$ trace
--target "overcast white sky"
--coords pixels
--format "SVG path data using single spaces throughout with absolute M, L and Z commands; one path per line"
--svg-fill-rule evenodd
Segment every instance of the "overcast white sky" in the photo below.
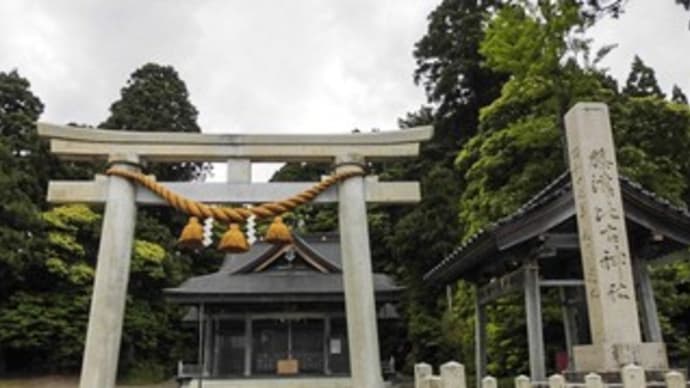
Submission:
M 200 112 L 200 125 L 206 132 L 346 132 L 352 129 L 395 129 L 397 118 L 425 102 L 423 91 L 412 83 L 413 45 L 424 33 L 428 14 L 441 0 L 262 0 L 174 1 L 170 0 L 62 1 L 1 0 L 0 5 L 0 72 L 16 68 L 31 81 L 33 90 L 47 106 L 42 120 L 59 123 L 71 121 L 96 125 L 107 117 L 109 105 L 116 99 L 129 74 L 144 63 L 153 61 L 174 66 L 188 86 L 192 101 Z M 620 47 L 604 62 L 618 78 L 624 80 L 635 53 L 655 68 L 662 87 L 668 92 L 674 82 L 690 93 L 690 14 L 668 0 L 630 0 L 626 14 L 619 20 L 604 21 L 591 32 L 600 44 L 619 43 Z M 255 179 L 265 179 L 270 170 L 258 169 Z

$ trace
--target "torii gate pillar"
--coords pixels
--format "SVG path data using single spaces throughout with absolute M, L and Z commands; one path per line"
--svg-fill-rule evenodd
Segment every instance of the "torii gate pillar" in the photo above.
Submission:
M 352 387 L 366 387 L 379 388 L 383 386 L 381 371 L 374 290 L 363 177 L 357 176 L 340 183 L 338 189 L 339 203 L 339 224 L 341 243 L 344 287 L 349 344 L 350 364 L 352 379 Z M 363 172 L 364 158 L 354 155 L 336 157 L 337 168 L 335 172 L 339 173 L 354 170 Z
M 80 381 L 80 388 L 107 387 L 114 387 L 115 383 L 125 306 L 137 209 L 136 202 L 136 186 L 122 177 L 111 176 L 108 180 L 107 198 L 97 259 L 93 292 Z M 110 158 L 113 165 L 119 168 L 130 170 L 137 169 L 129 163 L 138 163 L 138 157 L 130 155 L 122 156 L 117 155 Z

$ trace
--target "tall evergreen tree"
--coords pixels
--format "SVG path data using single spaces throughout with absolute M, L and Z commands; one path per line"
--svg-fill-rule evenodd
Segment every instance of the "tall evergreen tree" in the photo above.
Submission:
M 502 2 L 495 0 L 445 0 L 428 16 L 429 24 L 426 34 L 415 44 L 414 55 L 417 65 L 414 75 L 415 82 L 422 85 L 425 89 L 428 101 L 436 106 L 433 113 L 435 124 L 435 137 L 442 140 L 427 148 L 443 147 L 440 152 L 457 149 L 458 145 L 475 133 L 477 126 L 477 112 L 480 107 L 489 103 L 498 93 L 498 89 L 505 77 L 481 65 L 483 58 L 478 51 L 480 42 L 483 36 L 483 25 L 486 14 Z
M 688 100 L 687 97 L 679 86 L 675 85 L 673 87 L 671 101 L 676 103 L 683 104 L 688 104 Z
M 455 172 L 453 165 L 454 156 L 460 146 L 477 131 L 478 109 L 492 100 L 498 95 L 504 76 L 481 65 L 484 59 L 478 51 L 479 43 L 483 37 L 483 24 L 486 17 L 500 2 L 496 1 L 444 0 L 429 16 L 429 25 L 426 33 L 415 45 L 414 56 L 418 66 L 413 76 L 416 83 L 424 86 L 428 100 L 434 108 L 424 107 L 398 121 L 401 128 L 433 124 L 434 136 L 431 141 L 422 144 L 420 158 L 409 162 L 390 164 L 385 166 L 392 177 L 421 180 L 423 191 L 423 201 L 414 208 L 405 210 L 396 216 L 397 225 L 391 229 L 390 243 L 394 247 L 398 261 L 417 256 L 416 262 L 407 264 L 408 275 L 415 279 L 430 266 L 434 259 L 450 250 L 460 231 L 460 225 L 451 215 L 456 207 L 455 199 L 462 185 L 462 177 Z M 414 242 L 409 239 L 410 234 L 419 237 Z M 437 217 L 428 217 L 432 211 Z
M 110 106 L 110 116 L 98 127 L 112 129 L 154 131 L 197 132 L 201 132 L 197 122 L 198 112 L 194 105 L 189 101 L 189 93 L 185 84 L 180 78 L 176 70 L 171 66 L 164 66 L 152 63 L 148 63 L 133 72 L 127 82 L 126 86 L 121 89 L 121 98 Z M 150 170 L 160 180 L 182 181 L 199 178 L 205 173 L 204 165 L 199 163 L 176 163 L 150 166 Z
M 664 95 L 659 86 L 653 69 L 644 63 L 639 56 L 635 56 L 631 69 L 624 88 L 623 89 L 623 93 L 635 97 L 657 96 L 663 98 Z
M 43 158 L 46 154 L 44 145 L 39 139 L 34 125 L 44 108 L 42 102 L 31 92 L 29 81 L 19 75 L 18 71 L 14 70 L 8 73 L 0 72 L 0 134 L 3 143 L 12 156 L 12 168 L 25 174 L 18 182 L 19 188 L 36 204 L 45 203 L 44 196 L 49 163 Z
M 0 196 L 2 200 L 0 204 L 0 311 L 6 309 L 12 296 L 38 283 L 34 281 L 35 269 L 41 265 L 40 245 L 45 242 L 42 235 L 39 211 L 45 189 L 39 177 L 45 175 L 46 168 L 41 162 L 39 155 L 41 148 L 37 137 L 34 123 L 43 111 L 43 103 L 32 93 L 28 80 L 20 76 L 17 70 L 7 72 L 0 72 Z M 16 349 L 3 335 L 6 331 L 0 328 L 0 370 L 5 368 L 5 354 L 10 361 L 16 357 Z
M 500 5 L 501 1 L 444 0 L 430 13 L 427 33 L 415 44 L 414 55 L 417 65 L 413 80 L 425 88 L 430 107 L 423 107 L 398 121 L 401 128 L 430 124 L 434 126 L 434 137 L 422 145 L 419 158 L 406 162 L 389 163 L 382 167 L 382 174 L 387 178 L 420 180 L 422 188 L 422 201 L 413 208 L 373 209 L 372 216 L 388 222 L 372 223 L 372 236 L 380 236 L 385 242 L 385 249 L 374 250 L 374 261 L 382 268 L 400 278 L 408 288 L 405 297 L 405 315 L 407 320 L 411 350 L 408 359 L 440 360 L 456 356 L 457 349 L 445 335 L 436 299 L 420 284 L 423 273 L 454 247 L 462 233 L 462 226 L 457 219 L 457 200 L 464 184 L 464 177 L 454 169 L 453 162 L 458 148 L 477 132 L 480 107 L 489 103 L 500 93 L 500 88 L 506 76 L 482 65 L 485 59 L 477 50 L 484 36 L 483 26 L 488 16 Z
M 585 24 L 577 7 L 566 2 L 540 2 L 538 7 L 516 5 L 504 7 L 489 24 L 480 50 L 486 57 L 486 63 L 490 68 L 511 74 L 511 78 L 504 85 L 500 96 L 480 111 L 480 132 L 464 145 L 455 164 L 466 181 L 459 203 L 460 221 L 465 227 L 463 238 L 467 238 L 491 222 L 509 213 L 564 170 L 564 160 L 562 142 L 563 125 L 562 118 L 571 104 L 583 97 L 601 100 L 614 93 L 605 89 L 595 71 L 579 69 L 567 41 L 578 41 L 579 50 L 587 48 L 587 42 L 572 33 Z
M 600 13 L 611 14 L 616 17 L 620 15 L 624 10 L 627 0 L 577 0 L 577 2 L 586 12 L 593 13 Z M 690 10 L 690 0 L 675 0 L 676 4 L 683 6 L 686 10 Z
M 121 366 L 131 374 L 146 373 L 146 369 L 153 369 L 160 373 L 174 366 L 174 356 L 171 349 L 180 344 L 183 332 L 179 314 L 181 310 L 164 302 L 162 288 L 178 285 L 181 281 L 195 273 L 205 273 L 216 267 L 222 255 L 217 252 L 184 253 L 177 251 L 176 236 L 186 221 L 185 216 L 171 209 L 163 207 L 139 209 L 135 236 L 141 243 L 143 259 L 153 260 L 164 269 L 154 286 L 148 281 L 140 281 L 138 276 L 132 275 L 129 290 L 131 298 L 128 302 L 125 320 L 121 358 Z M 149 63 L 134 71 L 121 91 L 120 99 L 111 105 L 109 117 L 98 126 L 110 129 L 156 131 L 201 132 L 197 123 L 198 111 L 190 101 L 187 87 L 173 67 Z M 176 181 L 202 178 L 207 168 L 203 163 L 164 163 L 146 165 L 146 172 L 154 174 L 160 181 Z
M 15 71 L 0 73 L 0 195 L 3 199 L 0 206 L 0 304 L 7 300 L 8 294 L 16 290 L 26 278 L 31 264 L 39 261 L 34 252 L 41 237 L 41 224 L 38 215 L 40 207 L 44 203 L 45 179 L 48 164 L 42 158 L 42 146 L 38 139 L 34 123 L 43 111 L 43 103 L 31 92 L 29 82 Z

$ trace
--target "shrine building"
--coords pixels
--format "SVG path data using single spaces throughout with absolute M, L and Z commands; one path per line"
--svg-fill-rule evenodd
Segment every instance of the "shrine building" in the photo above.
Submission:
M 276 384 L 281 380 L 298 380 L 322 381 L 321 386 L 338 386 L 349 383 L 350 366 L 339 235 L 333 233 L 304 236 L 293 234 L 293 242 L 289 244 L 271 244 L 257 241 L 247 253 L 227 255 L 221 268 L 216 273 L 190 278 L 179 286 L 165 291 L 169 301 L 190 307 L 185 322 L 193 326 L 199 337 L 198 358 L 178 364 L 178 378 L 183 386 L 197 387 L 202 379 L 205 386 L 248 386 L 258 379 Z M 375 273 L 373 277 L 378 318 L 379 337 L 382 341 L 381 364 L 387 367 L 390 351 L 385 344 L 396 339 L 396 332 L 400 326 L 396 307 L 402 289 L 387 275 Z

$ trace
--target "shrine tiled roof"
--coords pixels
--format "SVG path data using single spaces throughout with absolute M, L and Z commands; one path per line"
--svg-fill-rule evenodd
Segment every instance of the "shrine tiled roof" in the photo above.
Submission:
M 166 289 L 165 293 L 168 299 L 181 303 L 212 302 L 263 303 L 307 301 L 317 301 L 340 302 L 344 301 L 344 292 L 339 235 L 333 233 L 302 236 L 293 233 L 293 244 L 275 245 L 260 241 L 254 244 L 248 253 L 227 255 L 223 264 L 217 272 L 188 279 L 178 287 Z M 402 290 L 391 277 L 384 274 L 373 274 L 377 301 L 387 301 L 396 300 Z M 292 268 L 292 262 L 286 262 L 286 255 L 292 255 L 293 259 L 302 263 L 299 267 Z M 290 268 L 274 268 L 277 265 Z
M 166 293 L 169 299 L 181 301 L 201 300 L 209 302 L 271 302 L 326 301 L 344 301 L 343 277 L 341 273 L 333 273 L 327 274 L 308 271 L 273 271 L 269 272 L 235 275 L 219 272 L 207 275 L 190 278 L 177 288 L 167 289 Z M 396 285 L 391 277 L 381 274 L 374 274 L 374 286 L 378 301 L 389 300 L 403 289 Z
M 544 208 L 560 200 L 565 215 L 571 218 L 575 216 L 574 202 L 572 196 L 572 185 L 569 171 L 565 171 L 554 180 L 512 213 L 488 225 L 470 237 L 447 255 L 424 275 L 424 282 L 433 283 L 441 279 L 457 278 L 462 277 L 460 272 L 472 265 L 483 265 L 479 259 L 469 260 L 473 256 L 485 258 L 494 253 L 506 250 L 515 245 L 507 241 L 497 242 L 496 236 L 501 233 L 503 229 L 514 228 L 515 224 L 538 213 Z M 621 191 L 626 212 L 626 218 L 628 218 L 628 208 L 632 205 L 660 215 L 667 222 L 674 225 L 680 225 L 685 228 L 690 227 L 690 213 L 687 208 L 676 206 L 666 199 L 649 190 L 645 189 L 638 183 L 627 177 L 620 175 Z M 516 244 L 546 231 L 544 230 L 524 230 L 524 236 L 517 240 Z M 690 243 L 690 236 L 685 234 L 681 237 L 688 237 L 680 243 Z M 474 261 L 465 265 L 460 265 L 462 261 Z M 451 267 L 455 267 L 452 274 L 448 273 Z M 679 238 L 678 234 L 673 237 Z

